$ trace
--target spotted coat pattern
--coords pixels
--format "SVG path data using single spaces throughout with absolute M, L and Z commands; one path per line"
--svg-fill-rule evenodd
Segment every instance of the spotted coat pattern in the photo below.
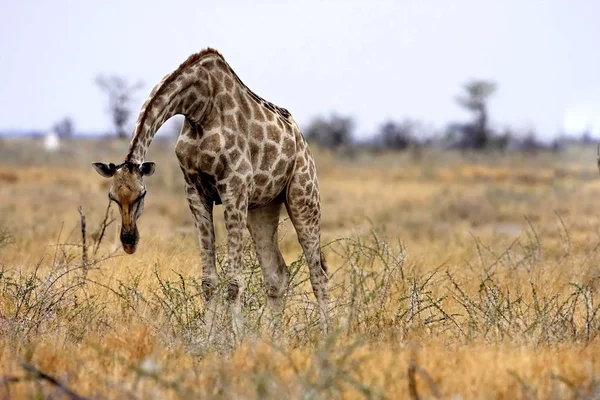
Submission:
M 311 284 L 320 307 L 322 319 L 327 320 L 327 295 L 328 275 L 325 261 L 320 248 L 320 222 L 321 218 L 319 188 L 315 164 L 307 144 L 297 125 L 288 111 L 263 99 L 250 90 L 238 77 L 219 52 L 211 48 L 189 57 L 177 70 L 167 76 L 156 86 L 143 106 L 137 121 L 126 162 L 141 164 L 154 135 L 160 126 L 173 115 L 180 114 L 185 116 L 184 124 L 175 149 L 185 181 L 187 199 L 194 218 L 201 250 L 203 292 L 207 302 L 211 303 L 219 278 L 215 262 L 215 241 L 213 221 L 213 205 L 222 203 L 227 231 L 228 265 L 225 274 L 228 282 L 227 295 L 239 317 L 240 298 L 244 290 L 242 271 L 242 240 L 244 228 L 249 228 L 262 270 L 270 305 L 274 312 L 281 313 L 282 299 L 288 284 L 289 272 L 279 249 L 277 230 L 282 206 L 286 207 L 308 263 Z

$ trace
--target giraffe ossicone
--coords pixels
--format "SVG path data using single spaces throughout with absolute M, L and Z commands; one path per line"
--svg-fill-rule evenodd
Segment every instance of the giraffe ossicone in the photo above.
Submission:
M 278 245 L 278 228 L 281 209 L 285 205 L 308 264 L 310 281 L 320 309 L 322 324 L 327 325 L 328 279 L 326 263 L 320 248 L 320 233 L 321 217 L 319 188 L 315 163 L 305 139 L 289 112 L 258 96 L 243 83 L 218 51 L 209 48 L 191 56 L 174 71 L 163 78 L 153 89 L 141 110 L 135 126 L 128 154 L 120 165 L 95 163 L 94 167 L 101 175 L 113 179 L 109 195 L 119 206 L 122 218 L 121 242 L 126 253 L 135 252 L 139 237 L 136 223 L 143 209 L 146 190 L 143 177 L 154 173 L 154 164 L 143 160 L 156 132 L 165 121 L 177 114 L 184 115 L 185 119 L 175 150 L 185 180 L 187 200 L 195 222 L 201 253 L 203 295 L 208 303 L 208 313 L 215 309 L 215 292 L 219 279 L 215 258 L 215 241 L 213 219 L 213 206 L 222 203 L 227 233 L 228 267 L 224 273 L 228 281 L 227 296 L 232 306 L 234 331 L 241 335 L 241 297 L 244 290 L 243 269 L 243 231 L 247 227 L 251 235 L 264 278 L 270 309 L 280 316 L 289 279 L 289 272 Z

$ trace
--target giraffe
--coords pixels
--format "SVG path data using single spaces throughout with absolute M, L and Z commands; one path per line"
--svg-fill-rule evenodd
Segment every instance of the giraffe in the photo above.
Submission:
M 278 228 L 281 209 L 285 206 L 308 264 L 311 285 L 319 307 L 322 329 L 327 330 L 328 277 L 326 261 L 320 247 L 320 232 L 321 216 L 319 187 L 315 164 L 306 140 L 289 112 L 258 96 L 244 84 L 217 50 L 208 48 L 191 56 L 155 86 L 140 111 L 125 160 L 119 164 L 93 163 L 95 170 L 104 177 L 113 179 L 108 196 L 119 205 L 122 221 L 120 238 L 125 253 L 133 254 L 140 239 L 136 223 L 143 209 L 146 192 L 144 177 L 154 174 L 155 163 L 143 161 L 156 131 L 173 115 L 182 114 L 185 118 L 175 149 L 185 182 L 186 197 L 195 222 L 201 252 L 202 278 L 202 291 L 209 310 L 215 311 L 215 293 L 219 278 L 215 260 L 215 238 L 213 220 L 213 205 L 222 205 L 227 233 L 227 265 L 224 272 L 227 284 L 226 298 L 231 306 L 234 335 L 239 335 L 242 329 L 241 300 L 244 290 L 242 271 L 243 234 L 245 226 L 249 229 L 263 276 L 271 315 L 281 315 L 284 295 L 290 275 L 278 245 Z

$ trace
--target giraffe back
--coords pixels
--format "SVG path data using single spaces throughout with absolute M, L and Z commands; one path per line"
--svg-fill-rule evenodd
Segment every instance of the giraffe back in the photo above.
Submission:
M 284 192 L 293 174 L 299 152 L 305 152 L 307 147 L 299 128 L 290 113 L 285 109 L 263 99 L 248 88 L 220 55 L 212 55 L 201 63 L 207 73 L 212 95 L 210 111 L 202 124 L 182 131 L 177 147 L 177 153 L 183 168 L 200 171 L 215 177 L 217 187 L 220 191 L 246 183 L 249 187 L 249 207 L 254 207 L 269 203 Z

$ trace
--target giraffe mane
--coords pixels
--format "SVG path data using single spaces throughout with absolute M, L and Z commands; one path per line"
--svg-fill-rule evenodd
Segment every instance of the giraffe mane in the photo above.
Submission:
M 213 55 L 220 57 L 223 61 L 225 60 L 223 56 L 220 52 L 213 48 L 207 47 L 207 48 L 197 53 L 190 55 L 177 69 L 170 73 L 167 77 L 157 89 L 156 92 L 151 94 L 151 98 L 157 97 L 164 88 L 166 87 L 180 75 L 184 70 L 208 56 Z
M 266 100 L 258 95 L 243 82 L 227 62 L 222 54 L 214 48 L 207 47 L 207 48 L 199 52 L 188 57 L 188 59 L 182 63 L 179 67 L 173 74 L 176 77 L 189 66 L 210 55 L 216 55 L 220 57 L 239 84 L 240 84 L 256 102 L 270 110 L 277 113 L 285 121 L 289 123 L 291 115 L 289 111 L 283 107 L 278 106 L 271 102 Z
M 151 104 L 162 92 L 165 88 L 179 76 L 184 70 L 208 56 L 215 55 L 225 61 L 225 60 L 221 53 L 215 49 L 207 46 L 207 48 L 190 56 L 175 70 L 166 76 L 166 78 L 151 92 L 142 112 L 140 119 L 140 126 L 142 128 Z M 126 157 L 126 161 L 128 162 L 133 153 L 133 149 L 139 140 L 139 131 L 136 131 L 130 145 L 130 150 Z
M 208 46 L 207 48 L 188 57 L 172 74 L 173 78 L 177 77 L 181 72 L 191 65 L 210 55 L 216 55 L 220 57 L 239 84 L 240 84 L 256 102 L 281 116 L 287 123 L 291 115 L 288 110 L 282 107 L 278 106 L 271 102 L 266 100 L 258 95 L 245 84 L 226 61 L 223 55 L 217 50 Z
M 290 123 L 290 119 L 291 115 L 289 111 L 283 107 L 278 106 L 271 102 L 266 100 L 257 94 L 246 85 L 239 77 L 227 62 L 225 62 L 229 70 L 237 81 L 247 92 L 250 97 L 260 105 L 265 107 L 271 111 L 277 113 L 285 122 Z
M 205 57 L 211 55 L 216 55 L 224 60 L 223 56 L 218 50 L 208 47 L 197 53 L 191 55 L 171 74 L 177 76 L 185 69 L 191 65 L 199 61 Z
M 197 53 L 190 55 L 177 69 L 170 73 L 162 83 L 157 89 L 155 93 L 151 93 L 150 98 L 150 102 L 154 98 L 158 96 L 161 92 L 165 88 L 180 75 L 186 69 L 192 65 L 207 57 L 211 55 L 215 55 L 219 57 L 225 62 L 224 56 L 214 48 L 208 47 L 207 48 Z

